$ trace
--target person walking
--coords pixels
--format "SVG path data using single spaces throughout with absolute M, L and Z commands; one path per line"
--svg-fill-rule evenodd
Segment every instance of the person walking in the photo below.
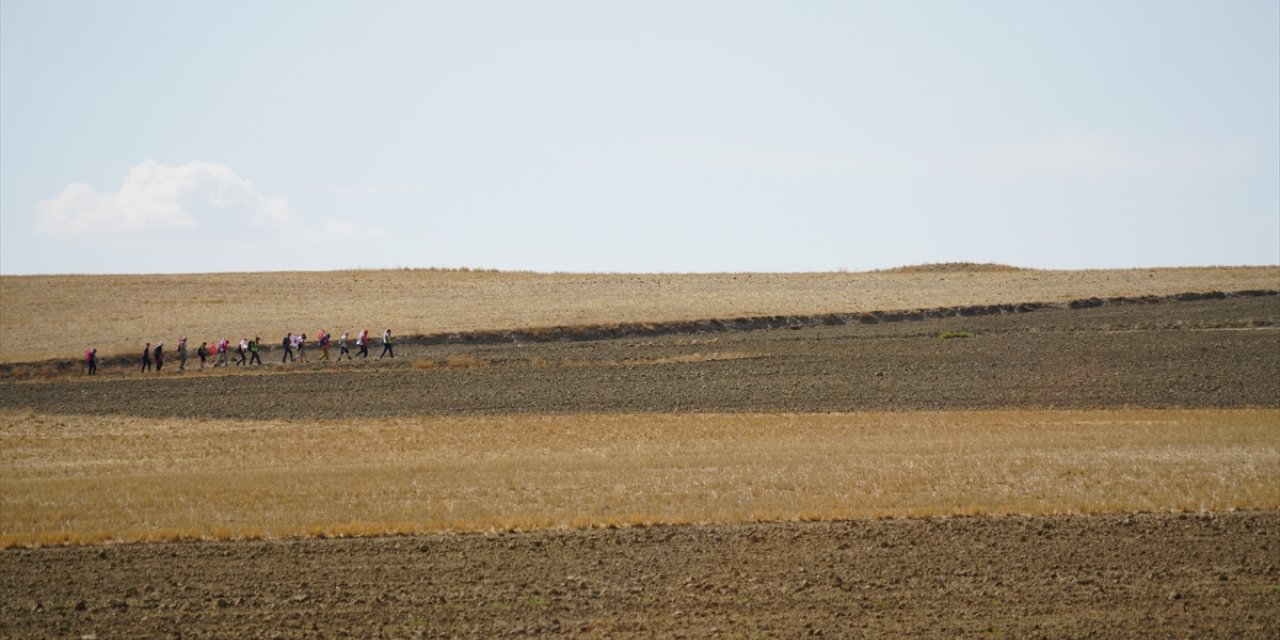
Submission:
M 151 353 L 151 346 L 149 342 L 147 342 L 144 347 L 142 358 L 142 366 L 141 371 L 144 372 L 151 370 L 152 366 Z
M 249 350 L 251 355 L 249 363 L 251 365 L 255 364 L 260 365 L 262 364 L 259 353 L 260 337 L 256 336 L 253 340 L 249 342 Z
M 242 339 L 238 345 L 237 352 L 239 357 L 236 363 L 237 366 L 245 366 L 248 360 L 248 341 L 247 337 L 242 337 Z
M 330 359 L 329 353 L 330 341 L 330 334 L 322 328 L 319 334 L 319 342 L 321 353 L 320 361 L 326 361 Z
M 348 348 L 349 332 L 344 331 L 339 341 L 339 354 L 337 360 L 341 360 L 343 355 L 346 355 L 349 360 L 352 359 Z
M 214 364 L 215 368 L 219 366 L 226 367 L 229 365 L 229 339 L 225 338 L 219 340 L 216 348 L 217 354 L 217 358 Z
M 288 331 L 282 341 L 282 347 L 284 351 L 282 358 L 282 363 L 289 361 L 296 361 L 293 352 L 294 339 L 292 333 Z
M 87 375 L 91 376 L 96 375 L 97 362 L 96 353 L 96 347 L 86 352 Z
M 185 371 L 185 364 L 187 357 L 187 337 L 181 336 L 177 345 L 177 350 L 179 366 L 179 371 Z
M 155 369 L 157 373 L 161 371 L 163 364 L 163 343 L 161 340 L 154 349 Z
M 359 354 L 362 358 L 367 359 L 368 355 L 368 329 L 363 329 L 356 339 L 356 344 L 359 348 Z
M 305 351 L 306 333 L 295 336 L 296 347 L 296 351 L 298 362 L 305 363 L 306 361 Z
M 382 338 L 383 350 L 379 357 L 380 360 L 385 356 L 395 357 L 393 352 L 392 343 L 392 339 L 390 330 L 389 328 L 384 331 Z
M 198 347 L 197 351 L 197 355 L 200 361 L 200 368 L 202 371 L 205 366 L 206 362 L 209 352 L 207 342 L 202 342 L 202 344 Z

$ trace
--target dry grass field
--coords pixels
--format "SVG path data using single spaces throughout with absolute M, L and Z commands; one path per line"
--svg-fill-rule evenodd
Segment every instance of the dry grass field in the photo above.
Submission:
M 1272 637 L 1278 620 L 1280 494 L 1280 296 L 1215 296 L 1145 304 L 1065 305 L 1038 311 L 768 330 L 480 344 L 405 343 L 396 359 L 184 373 L 142 374 L 118 359 L 95 379 L 62 365 L 92 345 L 104 356 L 135 353 L 144 341 L 260 335 L 274 344 L 283 332 L 390 327 L 399 334 L 922 308 L 1280 288 L 1280 267 L 1047 272 L 978 265 L 933 265 L 863 274 L 590 275 L 420 271 L 0 279 L 0 423 L 0 637 L 437 637 L 569 634 L 602 637 L 816 636 L 847 637 Z
M 771 274 L 556 274 L 421 270 L 120 276 L 0 276 L 0 363 L 75 358 L 93 346 L 104 356 L 135 353 L 146 342 L 165 341 L 170 348 L 182 334 L 195 341 L 258 335 L 273 345 L 285 331 L 312 333 L 322 327 L 335 332 L 368 328 L 374 335 L 389 327 L 400 335 L 476 330 L 637 322 L 654 322 L 761 315 L 894 310 L 977 304 L 1062 301 L 1091 296 L 1161 295 L 1219 290 L 1280 289 L 1280 266 L 1070 271 L 1035 271 L 979 265 L 950 265 L 861 273 Z
M 1083 411 L 882 412 L 838 414 L 643 414 L 362 419 L 325 422 L 187 420 L 0 414 L 0 546 L 180 539 L 221 539 L 570 528 L 641 525 L 987 514 L 1056 514 L 1280 509 L 1280 410 L 1113 410 Z

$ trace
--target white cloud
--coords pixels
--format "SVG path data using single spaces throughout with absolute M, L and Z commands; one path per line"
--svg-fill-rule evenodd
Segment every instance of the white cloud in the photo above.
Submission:
M 239 210 L 246 214 L 250 225 L 256 228 L 283 232 L 297 223 L 297 217 L 284 198 L 263 196 L 251 183 L 226 166 L 214 163 L 195 161 L 177 167 L 147 160 L 130 170 L 117 192 L 100 193 L 84 183 L 73 183 L 54 199 L 39 202 L 35 228 L 38 233 L 67 237 L 132 237 L 199 229 L 201 223 L 192 208 L 210 206 L 218 209 Z

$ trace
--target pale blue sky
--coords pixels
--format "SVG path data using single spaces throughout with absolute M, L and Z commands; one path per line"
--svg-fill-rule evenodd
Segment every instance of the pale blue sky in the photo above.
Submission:
M 0 272 L 7 274 L 231 271 L 365 267 L 467 267 L 556 271 L 791 271 L 862 270 L 925 262 L 992 261 L 1046 269 L 1280 263 L 1280 4 L 1272 0 L 1195 1 L 571 2 L 63 2 L 4 0 L 0 5 Z

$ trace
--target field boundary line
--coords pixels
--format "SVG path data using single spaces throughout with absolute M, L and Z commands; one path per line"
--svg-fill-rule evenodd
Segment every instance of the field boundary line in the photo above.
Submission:
M 972 317 L 1028 313 L 1044 310 L 1074 310 L 1126 305 L 1143 305 L 1278 296 L 1280 289 L 1248 289 L 1232 291 L 1186 292 L 1179 294 L 1080 298 L 1062 302 L 1032 302 L 938 307 L 917 309 L 861 311 L 808 314 L 762 315 L 672 321 L 569 325 L 403 335 L 396 338 L 396 345 L 434 346 L 441 345 L 487 345 L 524 342 L 577 342 L 600 341 L 634 337 L 654 337 L 781 329 L 798 329 L 823 326 L 870 325 L 885 323 L 914 322 L 955 317 Z M 15 368 L 37 366 L 59 373 L 74 372 L 83 364 L 78 357 L 37 361 L 0 362 L 0 378 L 9 378 Z M 137 359 L 136 354 L 99 355 L 99 366 L 120 366 L 133 364 Z M 277 347 L 265 343 L 260 349 L 264 355 L 276 352 Z
M 593 341 L 633 337 L 648 337 L 777 329 L 797 329 L 811 327 L 922 321 L 934 319 L 1028 313 L 1041 310 L 1086 309 L 1108 306 L 1169 303 L 1271 296 L 1280 295 L 1280 291 L 1268 289 L 1252 289 L 1229 292 L 1213 291 L 1159 295 L 1079 298 L 1064 302 L 1035 302 L 939 307 L 924 309 L 859 311 L 815 314 L 766 315 L 659 322 L 637 322 L 524 328 L 507 330 L 488 330 L 405 336 L 399 339 L 400 343 L 428 346 L 452 344 L 497 344 L 514 342 Z

